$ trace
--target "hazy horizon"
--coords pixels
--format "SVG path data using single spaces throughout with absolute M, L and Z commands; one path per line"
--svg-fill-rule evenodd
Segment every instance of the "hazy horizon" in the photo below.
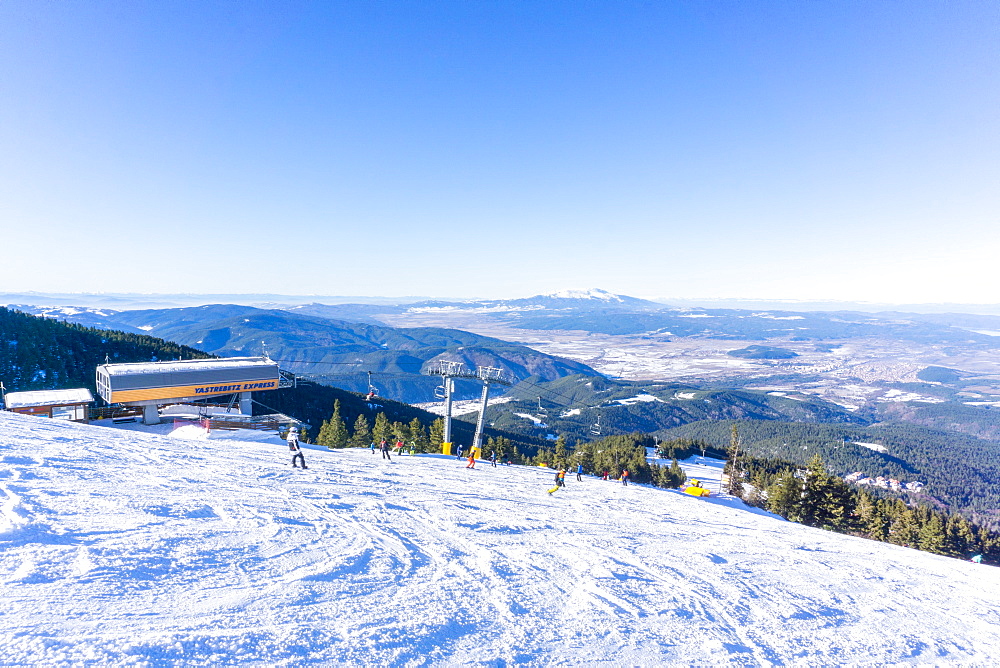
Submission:
M 426 301 L 453 302 L 503 301 L 550 295 L 542 292 L 504 297 L 478 297 L 466 298 L 426 295 L 393 296 L 389 295 L 332 295 L 310 294 L 244 293 L 226 293 L 50 292 L 30 291 L 0 292 L 0 303 L 9 305 L 68 306 L 130 310 L 141 308 L 170 308 L 196 306 L 219 303 L 265 306 L 269 304 L 282 305 L 294 305 L 311 303 L 344 304 L 401 305 Z M 951 302 L 900 303 L 839 300 L 801 300 L 754 298 L 661 297 L 619 293 L 619 296 L 638 298 L 662 304 L 666 306 L 732 308 L 769 308 L 775 310 L 823 311 L 848 310 L 871 312 L 900 310 L 921 313 L 951 312 L 990 315 L 1000 315 L 1000 302 L 979 304 Z M 29 298 L 18 302 L 17 297 Z

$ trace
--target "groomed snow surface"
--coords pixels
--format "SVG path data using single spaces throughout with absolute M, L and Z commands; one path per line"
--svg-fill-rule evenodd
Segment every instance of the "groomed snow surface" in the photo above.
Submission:
M 366 450 L 306 451 L 308 471 L 291 469 L 288 449 L 277 444 L 188 440 L 0 412 L 0 663 L 42 665 L 304 665 L 674 665 L 997 664 L 1000 660 L 1000 569 L 794 525 L 726 499 L 702 500 L 675 492 L 586 478 L 549 497 L 552 471 L 526 467 L 463 469 L 464 462 L 438 456 L 399 457 L 387 462 Z

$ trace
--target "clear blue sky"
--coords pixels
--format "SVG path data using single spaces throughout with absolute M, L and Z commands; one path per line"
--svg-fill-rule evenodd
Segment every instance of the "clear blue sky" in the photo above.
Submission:
M 249 292 L 507 297 L 589 286 L 645 297 L 717 297 L 996 302 L 1000 224 L 1000 2 L 837 1 L 687 2 L 58 2 L 8 0 L 0 4 L 0 290 Z

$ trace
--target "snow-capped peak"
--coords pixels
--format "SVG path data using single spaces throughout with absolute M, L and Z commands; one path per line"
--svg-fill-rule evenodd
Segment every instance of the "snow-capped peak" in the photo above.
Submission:
M 587 290 L 563 290 L 544 296 L 549 298 L 572 299 L 586 299 L 599 300 L 609 302 L 616 302 L 620 303 L 624 301 L 620 296 L 613 294 L 601 289 L 594 288 Z

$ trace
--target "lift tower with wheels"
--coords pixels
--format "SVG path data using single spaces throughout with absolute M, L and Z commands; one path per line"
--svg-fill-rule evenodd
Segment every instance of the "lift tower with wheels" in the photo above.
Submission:
M 471 370 L 462 362 L 439 360 L 424 371 L 425 374 L 442 376 L 442 386 L 435 391 L 435 395 L 444 400 L 445 406 L 442 454 L 452 454 L 452 395 L 454 388 L 454 379 L 459 378 L 482 381 L 483 385 L 480 411 L 475 434 L 471 448 L 476 449 L 480 448 L 484 429 L 485 411 L 488 401 L 489 388 L 490 384 L 513 385 L 515 381 L 512 376 L 502 369 L 494 367 L 479 367 Z
M 455 378 L 479 379 L 478 373 L 474 370 L 468 369 L 463 362 L 439 360 L 425 370 L 425 374 L 442 376 L 443 398 L 445 405 L 443 443 L 442 441 L 442 454 L 451 454 L 452 438 L 452 396 Z
M 473 441 L 472 447 L 474 451 L 478 450 L 481 451 L 481 445 L 484 428 L 485 415 L 485 411 L 487 407 L 489 390 L 490 384 L 498 384 L 506 386 L 511 386 L 514 382 L 512 378 L 502 369 L 494 367 L 477 367 L 477 374 L 483 385 L 481 400 L 481 405 L 475 435 Z

